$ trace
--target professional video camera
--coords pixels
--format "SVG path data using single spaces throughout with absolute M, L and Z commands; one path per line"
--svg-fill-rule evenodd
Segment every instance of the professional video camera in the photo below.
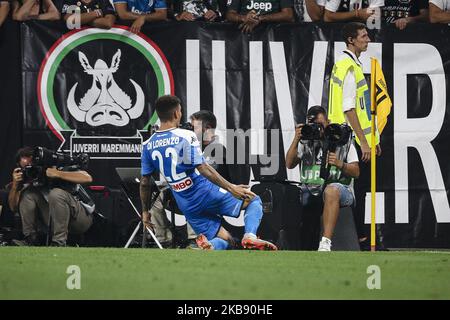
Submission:
M 33 165 L 46 167 L 50 167 L 55 166 L 59 168 L 66 167 L 74 167 L 78 169 L 86 169 L 88 165 L 89 161 L 89 156 L 86 154 L 79 154 L 74 156 L 61 152 L 57 152 L 47 149 L 43 147 L 36 147 L 33 154 Z
M 350 126 L 345 123 L 343 124 L 332 124 L 328 125 L 324 131 L 324 139 L 326 143 L 323 151 L 321 168 L 320 173 L 320 177 L 326 181 L 329 177 L 330 170 L 330 166 L 327 162 L 328 154 L 330 152 L 335 152 L 338 146 L 343 146 L 348 144 L 352 137 L 352 130 Z
M 23 178 L 26 183 L 31 183 L 36 186 L 39 185 L 44 185 L 46 182 L 46 169 L 55 166 L 58 168 L 68 168 L 74 170 L 86 169 L 89 161 L 89 156 L 86 154 L 80 154 L 73 156 L 61 152 L 57 152 L 41 147 L 36 147 L 33 152 L 33 157 L 32 164 L 24 167 L 22 170 Z
M 335 151 L 337 146 L 342 146 L 348 143 L 350 138 L 352 134 L 352 130 L 350 126 L 345 123 L 341 124 L 332 124 L 328 125 L 324 132 L 324 136 L 325 140 L 329 142 L 329 150 L 333 152 Z
M 36 181 L 41 180 L 45 176 L 45 172 L 43 172 L 44 167 L 39 167 L 31 165 L 27 165 L 22 169 L 21 170 L 23 176 L 23 180 L 27 183 L 35 182 Z
M 302 128 L 302 140 L 321 140 L 324 129 L 323 125 L 315 123 L 315 121 L 316 115 L 311 115 L 313 116 L 308 117 L 307 122 Z

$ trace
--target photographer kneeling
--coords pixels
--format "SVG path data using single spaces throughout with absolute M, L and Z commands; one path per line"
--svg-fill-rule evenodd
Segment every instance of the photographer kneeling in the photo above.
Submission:
M 80 163 L 85 160 L 54 152 L 38 147 L 33 150 L 29 147 L 18 150 L 17 161 L 19 167 L 13 170 L 13 180 L 8 199 L 10 207 L 13 211 L 19 211 L 22 222 L 22 230 L 25 237 L 23 241 L 13 240 L 16 245 L 36 246 L 41 243 L 38 234 L 42 227 L 47 231 L 51 216 L 52 234 L 52 246 L 65 246 L 67 241 L 68 233 L 81 234 L 87 231 L 92 224 L 93 218 L 94 205 L 79 184 L 92 183 L 92 178 L 85 170 L 79 170 L 84 166 Z
M 344 128 L 342 137 L 332 131 L 336 125 L 330 125 L 324 108 L 320 106 L 315 106 L 310 108 L 307 115 L 308 125 L 301 124 L 297 125 L 294 139 L 286 155 L 286 168 L 293 169 L 300 163 L 301 181 L 307 186 L 303 193 L 303 206 L 307 205 L 322 196 L 323 200 L 323 236 L 319 245 L 319 251 L 331 251 L 331 240 L 339 213 L 340 208 L 353 206 L 355 201 L 354 192 L 351 186 L 352 178 L 357 178 L 359 174 L 358 156 L 352 138 L 350 129 Z

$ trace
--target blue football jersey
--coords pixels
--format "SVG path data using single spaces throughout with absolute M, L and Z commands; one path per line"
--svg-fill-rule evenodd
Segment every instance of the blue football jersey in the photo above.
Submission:
M 141 163 L 141 175 L 149 175 L 158 170 L 163 175 L 169 184 L 178 206 L 183 213 L 201 211 L 204 205 L 203 200 L 213 188 L 214 184 L 200 174 L 195 168 L 199 165 L 205 162 L 200 146 L 200 144 L 194 132 L 183 129 L 175 128 L 154 133 L 148 140 L 143 143 Z

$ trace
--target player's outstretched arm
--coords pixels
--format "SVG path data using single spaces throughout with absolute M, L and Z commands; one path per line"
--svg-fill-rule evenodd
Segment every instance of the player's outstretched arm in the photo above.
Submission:
M 140 196 L 142 207 L 142 220 L 145 226 L 147 226 L 151 227 L 151 218 L 149 210 L 150 210 L 150 202 L 152 190 L 151 189 L 151 176 L 147 176 L 143 175 L 141 179 L 140 184 Z
M 197 167 L 198 171 L 206 178 L 215 184 L 224 189 L 228 191 L 237 198 L 242 199 L 250 199 L 256 196 L 254 193 L 248 190 L 248 186 L 236 185 L 229 182 L 220 175 L 215 169 L 205 162 L 198 166 Z

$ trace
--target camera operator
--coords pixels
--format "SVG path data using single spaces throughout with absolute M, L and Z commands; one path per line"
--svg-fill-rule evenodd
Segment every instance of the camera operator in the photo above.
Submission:
M 317 132 L 312 138 L 305 136 L 306 131 L 304 123 L 297 125 L 294 139 L 286 155 L 286 168 L 293 169 L 300 163 L 301 177 L 301 182 L 306 185 L 306 190 L 303 191 L 303 206 L 317 205 L 318 209 L 323 210 L 323 235 L 319 245 L 319 251 L 331 251 L 331 240 L 338 216 L 340 208 L 353 206 L 355 199 L 352 187 L 350 186 L 352 178 L 357 178 L 359 175 L 358 157 L 352 139 L 349 138 L 347 143 L 341 146 L 337 146 L 335 152 L 328 152 L 327 159 L 327 163 L 330 167 L 330 174 L 325 182 L 320 176 L 323 159 L 323 152 L 327 152 L 325 146 L 330 143 L 324 139 L 324 132 L 329 124 L 326 112 L 324 108 L 320 106 L 315 106 L 310 108 L 307 115 L 308 119 L 308 130 L 316 124 Z M 323 201 L 319 198 L 322 197 Z
M 17 167 L 13 172 L 13 180 L 8 200 L 11 209 L 20 212 L 24 241 L 14 240 L 14 244 L 21 246 L 34 246 L 40 244 L 39 231 L 43 228 L 47 231 L 50 216 L 52 221 L 52 246 L 65 246 L 67 241 L 68 233 L 81 234 L 87 231 L 92 224 L 93 203 L 87 199 L 79 184 L 92 183 L 92 177 L 85 171 L 73 165 L 60 168 L 55 166 L 45 167 L 34 166 L 34 161 L 36 157 L 36 149 L 27 147 L 17 151 Z M 41 177 L 27 177 L 27 168 L 37 171 L 42 170 Z M 51 151 L 41 148 L 44 152 L 54 155 Z
M 3 230 L 9 229 L 13 232 L 10 233 L 11 238 L 9 240 L 15 237 L 22 232 L 18 230 L 22 229 L 19 222 L 20 218 L 16 213 L 17 209 L 13 207 L 9 204 L 16 202 L 12 200 L 19 194 L 18 189 L 23 187 L 20 184 L 20 178 L 16 172 L 20 171 L 22 167 L 24 167 L 31 163 L 33 149 L 29 147 L 26 147 L 19 150 L 15 155 L 16 165 L 20 168 L 16 168 L 13 173 L 13 181 L 7 184 L 3 190 L 0 190 L 0 230 L 2 230 L 0 237 L 4 238 Z M 12 235 L 15 234 L 16 236 Z
M 15 157 L 17 167 L 13 170 L 12 177 L 12 182 L 6 186 L 7 191 L 9 191 L 8 198 L 8 204 L 12 211 L 17 212 L 18 210 L 18 205 L 20 197 L 21 191 L 29 185 L 28 183 L 24 183 L 23 178 L 22 170 L 27 166 L 31 165 L 32 161 L 33 152 L 33 148 L 29 147 L 25 147 L 18 150 Z
M 222 177 L 229 181 L 232 181 L 230 169 L 226 162 L 226 149 L 224 145 L 220 143 L 215 131 L 217 126 L 217 120 L 215 116 L 211 111 L 205 110 L 196 112 L 190 116 L 190 122 L 197 137 L 201 144 L 205 159 Z

